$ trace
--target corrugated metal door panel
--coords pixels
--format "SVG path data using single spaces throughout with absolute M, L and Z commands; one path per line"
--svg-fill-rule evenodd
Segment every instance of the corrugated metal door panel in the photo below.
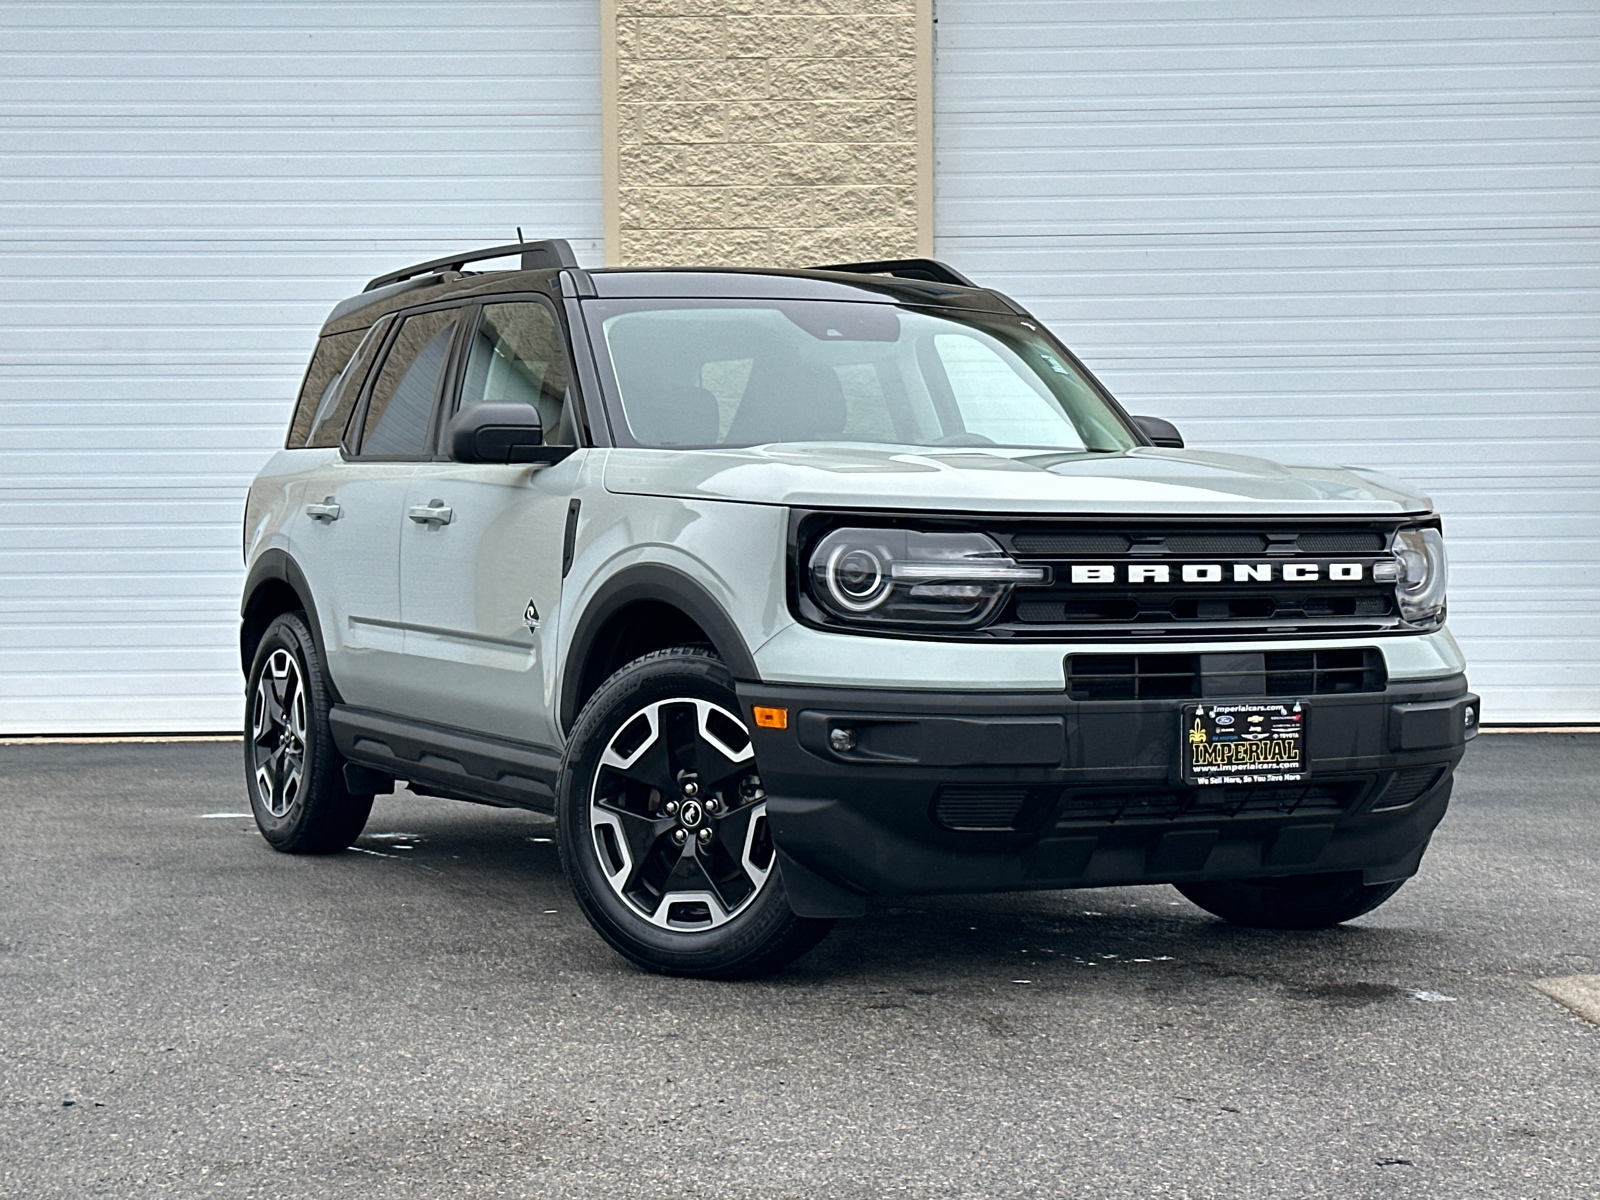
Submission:
M 1313 464 L 1357 463 L 1392 472 L 1431 492 L 1446 517 L 1452 552 L 1451 625 L 1467 649 L 1489 721 L 1600 720 L 1600 198 L 1600 13 L 1590 5 L 1559 13 L 1522 0 L 1403 4 L 1390 0 L 1155 0 L 1137 5 L 1086 0 L 937 0 L 936 93 L 936 250 L 966 272 L 1014 294 L 1052 324 L 1132 409 L 1173 418 L 1193 445 Z
M 0 321 L 0 733 L 236 730 L 242 709 L 236 638 L 243 490 L 261 461 L 282 443 L 290 406 L 319 326 L 330 307 L 375 274 L 459 247 L 511 241 L 519 224 L 528 236 L 568 236 L 585 262 L 601 258 L 598 9 L 582 0 L 521 0 L 472 4 L 5 4 L 0 19 Z

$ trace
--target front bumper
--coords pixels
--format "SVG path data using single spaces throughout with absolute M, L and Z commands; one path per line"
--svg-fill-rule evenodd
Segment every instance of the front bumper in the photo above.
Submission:
M 751 720 L 772 830 L 796 910 L 806 915 L 845 915 L 854 897 L 1144 884 L 1360 870 L 1370 885 L 1410 877 L 1448 805 L 1453 771 L 1476 728 L 1478 701 L 1458 675 L 1429 681 L 1393 683 L 1381 692 L 1309 697 L 1306 783 L 1245 788 L 1185 788 L 1178 776 L 1180 701 L 1075 702 L 1062 693 L 916 692 L 740 683 L 741 704 L 788 709 L 787 729 L 760 728 Z M 840 751 L 829 740 L 834 729 L 850 730 L 856 745 Z

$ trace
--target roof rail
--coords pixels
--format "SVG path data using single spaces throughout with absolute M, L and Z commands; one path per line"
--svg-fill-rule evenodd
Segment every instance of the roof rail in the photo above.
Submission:
M 521 254 L 521 270 L 576 268 L 578 264 L 569 243 L 563 239 L 544 239 L 481 249 L 413 265 L 375 278 L 368 282 L 363 291 L 368 292 L 388 284 L 443 270 L 460 270 L 469 263 Z
M 901 278 L 916 279 L 969 287 L 979 287 L 974 282 L 946 264 L 936 260 L 925 258 L 905 259 L 823 266 L 812 269 L 865 274 L 883 274 Z

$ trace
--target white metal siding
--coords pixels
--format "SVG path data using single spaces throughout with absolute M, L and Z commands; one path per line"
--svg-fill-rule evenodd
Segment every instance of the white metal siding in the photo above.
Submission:
M 937 0 L 935 223 L 937 252 L 971 274 L 1013 293 L 1051 323 L 1133 410 L 1172 418 L 1193 444 L 1303 462 L 1362 464 L 1386 470 L 1430 491 L 1444 514 L 1452 556 L 1451 625 L 1466 649 L 1489 722 L 1600 720 L 1600 113 L 1600 12 L 1593 4 L 1543 5 L 1521 0 L 1143 0 Z
M 0 9 L 0 606 L 0 732 L 237 730 L 242 692 L 237 646 L 242 500 L 250 476 L 283 439 L 291 405 L 318 327 L 333 304 L 382 271 L 465 247 L 511 241 L 519 224 L 528 236 L 568 236 L 585 262 L 601 258 L 598 6 L 583 0 L 517 0 L 505 3 L 8 3 Z

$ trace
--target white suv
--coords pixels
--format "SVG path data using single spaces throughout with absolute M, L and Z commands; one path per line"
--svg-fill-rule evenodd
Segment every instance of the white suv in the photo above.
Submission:
M 776 969 L 872 896 L 1165 883 L 1229 921 L 1282 928 L 1320 928 L 1368 912 L 1417 870 L 1478 717 L 1458 647 L 1445 628 L 1445 562 L 1438 518 L 1425 496 L 1375 474 L 1191 451 L 1165 421 L 1128 416 L 1071 352 L 1016 303 L 928 259 L 791 270 L 579 270 L 564 241 L 495 247 L 394 272 L 333 309 L 312 357 L 286 443 L 254 480 L 245 512 L 241 657 L 248 677 L 247 784 L 264 837 L 284 852 L 335 852 L 359 835 L 375 794 L 404 781 L 417 793 L 554 812 L 566 874 L 588 918 L 618 951 L 654 970 L 725 978 Z M 468 264 L 519 253 L 522 270 L 470 272 Z

